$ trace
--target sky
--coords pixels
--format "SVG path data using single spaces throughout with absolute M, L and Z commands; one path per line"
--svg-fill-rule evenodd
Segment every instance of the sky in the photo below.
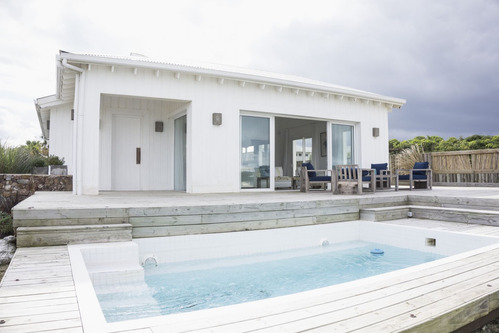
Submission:
M 163 60 L 182 59 L 242 67 L 299 76 L 407 100 L 407 104 L 389 113 L 389 139 L 407 140 L 419 135 L 436 135 L 444 138 L 469 136 L 474 134 L 499 135 L 499 0 L 493 0 L 248 0 L 166 0 L 162 1 L 94 0 L 0 0 L 0 144 L 17 145 L 40 138 L 41 134 L 33 99 L 56 93 L 56 71 L 55 58 L 59 51 L 127 56 L 132 52 Z

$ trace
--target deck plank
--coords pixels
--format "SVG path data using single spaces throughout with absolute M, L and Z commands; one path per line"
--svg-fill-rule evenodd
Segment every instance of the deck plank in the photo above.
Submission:
M 18 325 L 14 326 L 2 327 L 2 333 L 7 333 L 14 332 L 18 333 L 21 332 L 25 333 L 32 332 L 54 332 L 58 330 L 83 332 L 83 329 L 81 327 L 81 322 L 80 317 L 76 319 L 64 319 L 47 322 L 27 324 Z
M 38 314 L 36 315 L 28 314 L 20 316 L 10 317 L 5 315 L 2 317 L 5 322 L 1 327 L 3 332 L 4 328 L 13 326 L 28 325 L 55 321 L 62 320 L 75 319 L 79 319 L 80 315 L 79 311 L 66 311 L 62 312 L 48 314 Z
M 18 303 L 25 304 L 29 304 L 33 302 L 48 300 L 48 299 L 55 300 L 67 298 L 75 298 L 77 294 L 73 291 L 65 291 L 63 292 L 44 293 L 33 295 L 24 295 L 6 296 L 0 297 L 0 304 L 13 304 Z

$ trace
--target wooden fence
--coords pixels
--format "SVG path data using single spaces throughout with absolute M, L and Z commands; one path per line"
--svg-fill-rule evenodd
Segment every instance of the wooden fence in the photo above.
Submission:
M 460 186 L 498 186 L 499 180 L 499 149 L 487 149 L 483 150 L 458 151 L 446 152 L 423 153 L 422 161 L 429 161 L 431 167 L 433 171 L 433 184 L 437 185 Z M 395 156 L 391 156 L 391 162 L 392 170 L 398 168 L 395 164 Z

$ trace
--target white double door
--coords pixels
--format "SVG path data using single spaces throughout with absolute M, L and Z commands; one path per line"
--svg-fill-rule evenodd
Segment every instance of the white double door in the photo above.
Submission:
M 109 169 L 110 189 L 120 191 L 161 190 L 173 189 L 177 191 L 185 191 L 186 187 L 186 115 L 174 119 L 173 128 L 165 125 L 162 131 L 158 132 L 151 125 L 152 118 L 148 111 L 132 113 L 110 113 L 111 132 L 109 150 L 109 156 L 103 156 L 104 160 L 109 160 Z M 173 131 L 173 136 L 166 135 L 168 130 Z M 171 181 L 160 181 L 170 177 Z

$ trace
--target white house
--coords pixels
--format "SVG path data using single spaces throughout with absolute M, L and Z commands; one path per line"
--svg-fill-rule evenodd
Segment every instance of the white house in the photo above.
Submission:
M 57 80 L 56 95 L 35 99 L 36 108 L 44 136 L 50 143 L 50 153 L 64 158 L 73 177 L 74 194 L 97 194 L 101 191 L 116 190 L 150 191 L 155 190 L 171 190 L 198 193 L 214 192 L 265 191 L 274 190 L 275 167 L 281 166 L 285 175 L 295 176 L 294 157 L 294 142 L 303 139 L 310 146 L 308 154 L 317 169 L 328 169 L 337 164 L 358 164 L 364 167 L 388 161 L 388 112 L 405 104 L 405 100 L 292 76 L 224 66 L 160 61 L 137 55 L 126 57 L 71 53 L 62 51 L 56 58 Z

